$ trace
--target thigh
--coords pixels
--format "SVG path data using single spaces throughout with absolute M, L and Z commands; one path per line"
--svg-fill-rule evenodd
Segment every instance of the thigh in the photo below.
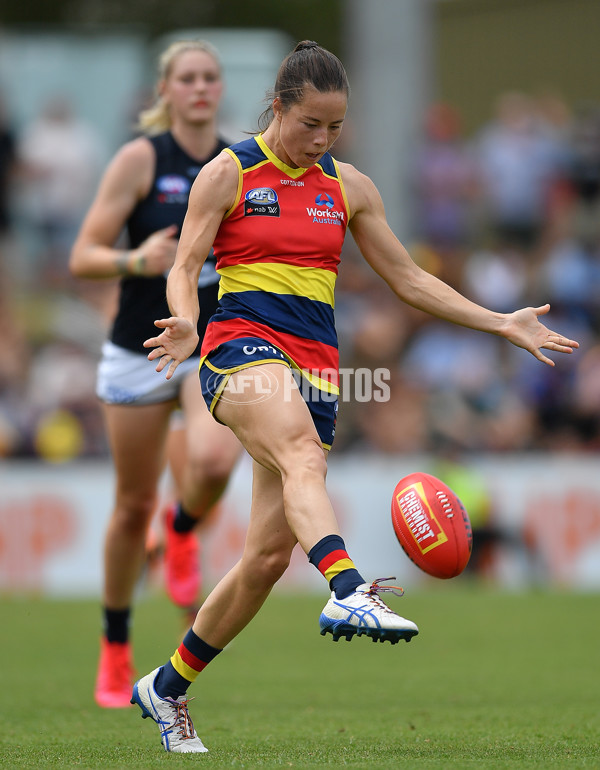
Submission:
M 231 470 L 242 452 L 242 447 L 236 436 L 229 427 L 216 421 L 209 411 L 203 398 L 198 373 L 188 375 L 182 384 L 180 395 L 180 401 L 184 416 L 184 423 L 186 439 L 186 454 L 193 463 Z
M 200 369 L 200 379 L 203 396 L 208 407 L 218 420 L 230 423 L 218 416 L 231 411 L 220 405 L 226 402 L 238 404 L 243 402 L 246 408 L 261 404 L 271 406 L 278 400 L 294 405 L 299 403 L 296 397 L 299 388 L 293 386 L 292 379 L 272 366 L 286 366 L 300 389 L 300 394 L 310 414 L 323 448 L 330 449 L 334 438 L 337 413 L 338 391 L 336 384 L 318 373 L 300 371 L 289 356 L 280 349 L 263 339 L 252 337 L 234 339 L 222 344 L 203 359 Z
M 258 365 L 231 375 L 214 409 L 215 417 L 232 429 L 251 456 L 268 470 L 283 473 L 298 459 L 300 453 L 313 455 L 317 450 L 323 458 L 323 448 L 308 407 L 299 390 L 288 366 L 276 363 Z M 265 397 L 267 387 L 269 396 Z
M 171 401 L 149 405 L 133 406 L 104 404 L 104 410 L 109 440 L 117 477 L 117 495 L 121 497 L 135 495 L 150 495 L 154 494 L 165 464 L 165 447 L 170 415 L 176 403 Z

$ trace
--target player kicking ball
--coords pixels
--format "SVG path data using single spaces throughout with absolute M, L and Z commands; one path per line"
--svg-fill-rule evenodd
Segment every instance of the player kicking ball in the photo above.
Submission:
M 417 266 L 389 228 L 380 196 L 373 182 L 350 165 L 337 162 L 329 152 L 341 131 L 346 112 L 349 88 L 345 71 L 338 58 L 313 42 L 303 41 L 280 66 L 264 132 L 227 149 L 202 169 L 193 187 L 175 261 L 166 286 L 171 317 L 154 322 L 162 332 L 144 343 L 168 380 L 196 347 L 198 308 L 196 281 L 205 258 L 213 246 L 220 278 L 219 308 L 208 323 L 201 350 L 200 380 L 205 401 L 215 419 L 230 427 L 253 459 L 252 507 L 242 558 L 209 594 L 182 642 L 169 661 L 135 683 L 132 701 L 158 724 L 164 749 L 174 752 L 206 752 L 190 721 L 186 692 L 198 675 L 254 617 L 285 570 L 297 542 L 327 581 L 332 593 L 320 617 L 321 632 L 350 639 L 356 634 L 394 643 L 418 634 L 415 623 L 394 613 L 381 599 L 382 583 L 365 580 L 347 553 L 325 485 L 327 457 L 335 433 L 338 357 L 333 308 L 335 279 L 347 227 L 366 260 L 403 302 L 457 324 L 501 336 L 552 366 L 543 350 L 571 353 L 577 343 L 549 330 L 538 320 L 550 307 L 526 308 L 509 314 L 495 313 L 473 303 Z

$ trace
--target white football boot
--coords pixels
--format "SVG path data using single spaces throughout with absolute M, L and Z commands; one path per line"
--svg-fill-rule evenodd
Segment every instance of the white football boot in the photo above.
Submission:
M 378 579 L 371 584 L 365 583 L 357 587 L 354 593 L 343 599 L 337 599 L 334 592 L 320 615 L 320 635 L 331 633 L 335 642 L 343 635 L 349 642 L 354 635 L 367 635 L 375 642 L 390 641 L 393 645 L 403 638 L 406 642 L 419 633 L 416 624 L 396 614 L 379 598 L 378 592 L 389 591 L 402 595 L 403 591 L 395 587 L 378 585 L 383 579 Z
M 160 667 L 149 674 L 137 681 L 134 686 L 131 703 L 139 705 L 142 710 L 142 718 L 152 718 L 158 725 L 163 746 L 166 752 L 187 753 L 203 753 L 208 751 L 196 733 L 187 706 L 188 700 L 184 695 L 176 699 L 160 697 L 155 691 L 154 683 Z

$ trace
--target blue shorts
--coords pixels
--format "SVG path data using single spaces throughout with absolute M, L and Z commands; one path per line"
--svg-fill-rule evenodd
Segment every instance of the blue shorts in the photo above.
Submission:
M 222 343 L 203 359 L 200 368 L 200 379 L 203 396 L 210 412 L 214 414 L 215 407 L 221 397 L 231 375 L 236 372 L 267 363 L 280 363 L 288 366 L 307 405 L 324 449 L 330 449 L 334 440 L 338 406 L 338 395 L 320 389 L 311 384 L 280 349 L 263 339 L 252 337 L 245 337 Z M 273 383 L 269 382 L 268 373 L 260 373 L 258 380 L 253 377 L 253 387 L 257 401 L 267 400 L 273 393 Z M 244 381 L 240 378 L 237 387 L 244 388 Z

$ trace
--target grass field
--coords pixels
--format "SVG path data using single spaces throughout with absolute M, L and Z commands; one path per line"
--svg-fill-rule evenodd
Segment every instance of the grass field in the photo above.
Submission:
M 98 641 L 99 612 L 96 601 L 46 601 L 5 597 L 0 600 L 0 641 L 2 656 L 0 768 L 152 768 L 194 765 L 209 768 L 349 767 L 360 768 L 600 768 L 600 597 L 592 594 L 544 593 L 509 594 L 458 582 L 434 582 L 402 599 L 391 596 L 390 605 L 418 623 L 422 633 L 409 644 L 374 644 L 365 638 L 335 643 L 319 635 L 316 622 L 325 597 L 286 597 L 275 593 L 255 621 L 202 675 L 192 689 L 191 712 L 198 732 L 211 752 L 203 755 L 168 755 L 162 750 L 156 724 L 140 718 L 138 709 L 103 710 L 95 706 L 92 696 Z M 139 601 L 135 617 L 134 640 L 137 667 L 143 675 L 170 656 L 183 628 L 177 610 L 156 596 Z

